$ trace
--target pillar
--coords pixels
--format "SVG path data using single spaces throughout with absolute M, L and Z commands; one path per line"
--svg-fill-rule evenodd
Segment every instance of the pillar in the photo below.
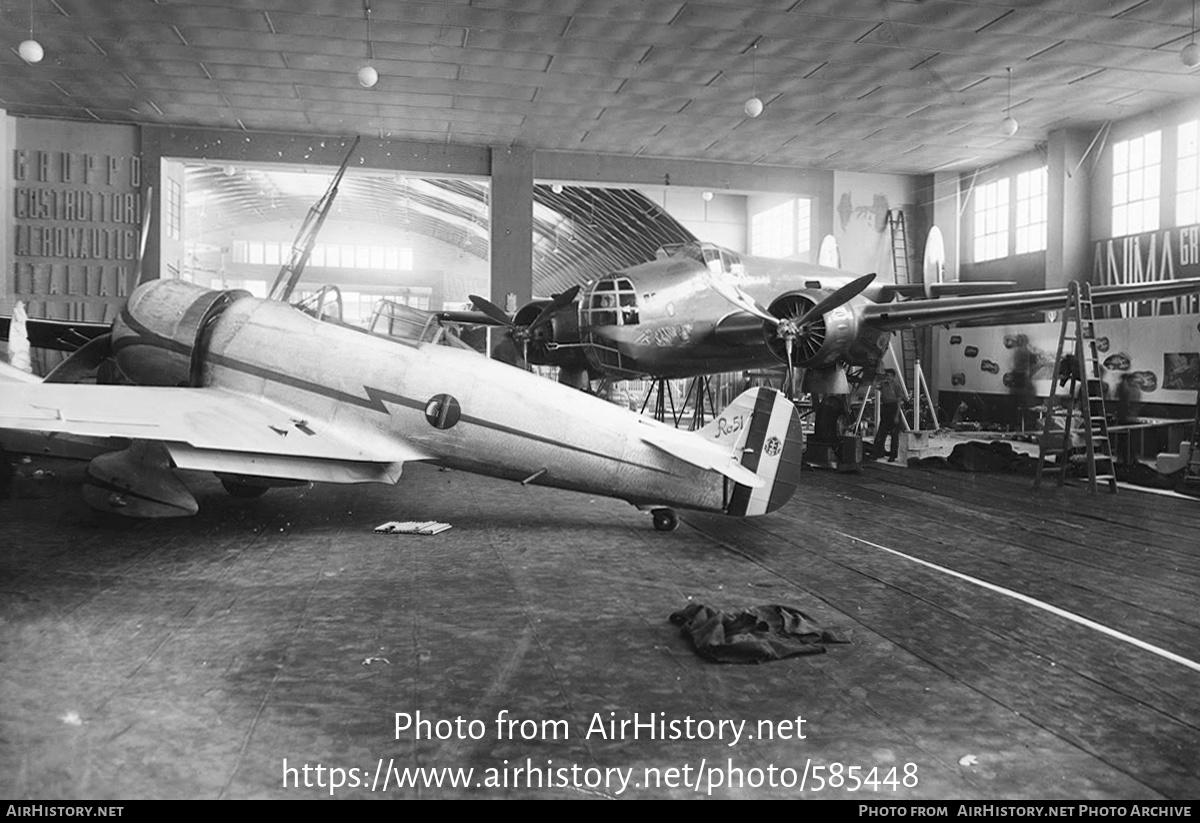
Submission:
M 490 209 L 491 242 L 490 247 L 491 277 L 491 300 L 502 307 L 513 308 L 506 305 L 506 296 L 513 293 L 518 307 L 532 299 L 533 243 L 533 152 L 526 148 L 508 147 L 491 149 L 491 186 Z

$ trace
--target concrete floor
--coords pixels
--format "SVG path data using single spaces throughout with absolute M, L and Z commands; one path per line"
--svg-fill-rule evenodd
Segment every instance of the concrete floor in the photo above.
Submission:
M 20 469 L 49 468 L 53 479 L 19 479 L 15 498 L 0 502 L 0 798 L 76 799 L 329 797 L 332 770 L 335 797 L 786 797 L 876 799 L 1175 799 L 1200 797 L 1200 675 L 1190 667 L 862 541 L 883 545 L 1047 601 L 1192 660 L 1200 659 L 1200 504 L 1132 493 L 1092 497 L 1076 486 L 1032 495 L 1028 478 L 935 473 L 870 463 L 860 475 L 809 471 L 795 500 L 778 514 L 748 522 L 685 513 L 679 531 L 658 534 L 645 516 L 622 502 L 413 466 L 397 486 L 274 490 L 256 502 L 231 499 L 212 478 L 194 477 L 202 512 L 193 519 L 128 523 L 98 519 L 79 500 L 82 465 L 41 459 Z M 714 665 L 696 656 L 667 617 L 691 601 L 726 609 L 772 602 L 798 607 L 823 624 L 853 631 L 853 642 L 817 655 L 754 666 Z M 738 743 L 725 739 L 608 739 L 594 732 L 596 721 L 631 720 L 635 714 L 677 721 L 747 721 Z M 454 529 L 433 537 L 374 535 L 374 525 L 404 519 L 446 520 Z M 469 787 L 395 785 L 417 769 L 473 769 Z M 423 737 L 396 729 L 396 712 L 438 722 Z M 848 768 L 876 781 L 851 792 Z M 497 717 L 522 721 L 502 736 Z M 768 726 L 789 739 L 761 739 Z

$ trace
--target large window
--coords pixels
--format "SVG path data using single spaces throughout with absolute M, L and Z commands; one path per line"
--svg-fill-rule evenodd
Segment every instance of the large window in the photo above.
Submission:
M 1159 211 L 1161 164 L 1161 131 L 1154 131 L 1140 137 L 1115 143 L 1113 147 L 1112 235 L 1116 237 L 1159 229 Z
M 974 261 L 979 262 L 1006 257 L 1008 253 L 1009 221 L 1009 197 L 1010 181 L 1007 177 L 977 187 L 975 191 L 974 224 Z
M 1176 225 L 1185 226 L 1200 223 L 1200 121 L 1194 120 L 1178 126 L 1178 155 L 1176 189 Z
M 179 240 L 181 236 L 182 212 L 182 187 L 180 182 L 174 178 L 167 178 L 166 215 L 166 223 L 168 238 L 175 240 Z
M 397 271 L 413 271 L 413 252 L 411 248 L 356 245 L 336 245 L 316 244 L 313 249 L 308 263 L 315 268 L 349 268 Z M 290 243 L 251 241 L 233 241 L 233 262 L 277 266 L 290 259 L 292 248 Z
M 776 258 L 784 258 L 809 251 L 811 247 L 811 199 L 798 198 L 764 210 L 752 215 L 750 229 L 750 253 L 756 256 Z
M 1021 173 L 1016 176 L 1016 214 L 1015 227 L 1016 253 L 1021 254 L 1046 250 L 1047 241 L 1047 203 L 1048 171 L 1046 166 L 1037 169 Z

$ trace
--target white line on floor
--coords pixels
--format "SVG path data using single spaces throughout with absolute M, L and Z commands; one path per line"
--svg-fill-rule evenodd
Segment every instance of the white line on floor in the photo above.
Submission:
M 858 537 L 839 532 L 835 532 L 841 536 L 856 542 L 889 552 L 896 555 L 1015 599 L 1090 628 L 1200 672 L 1200 664 L 1194 661 L 1052 605 L 1020 593 L 964 574 Z

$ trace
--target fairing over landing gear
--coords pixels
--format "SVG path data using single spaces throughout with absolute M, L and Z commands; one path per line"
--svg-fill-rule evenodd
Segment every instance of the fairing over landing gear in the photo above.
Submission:
M 678 527 L 679 522 L 678 517 L 674 510 L 667 508 L 658 508 L 651 511 L 654 528 L 657 530 L 666 532 L 673 531 Z
M 221 477 L 220 481 L 226 492 L 232 497 L 244 499 L 255 499 L 262 496 L 268 490 L 268 486 L 248 483 L 226 477 Z

